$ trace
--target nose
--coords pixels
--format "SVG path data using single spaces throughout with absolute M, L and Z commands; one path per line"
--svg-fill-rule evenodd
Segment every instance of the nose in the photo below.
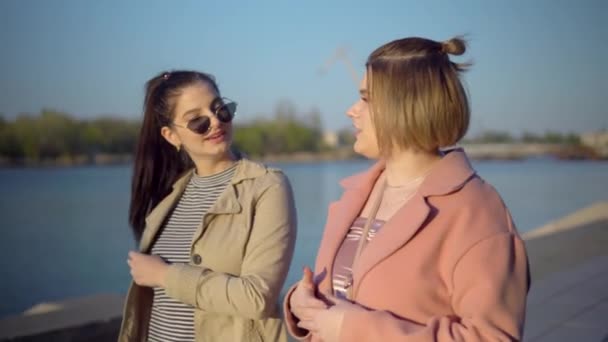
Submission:
M 353 119 L 358 117 L 357 111 L 356 109 L 357 103 L 354 103 L 346 112 L 346 114 L 349 118 Z
M 214 128 L 218 127 L 221 123 L 216 114 L 210 111 L 206 114 L 209 116 L 210 122 L 210 126 Z

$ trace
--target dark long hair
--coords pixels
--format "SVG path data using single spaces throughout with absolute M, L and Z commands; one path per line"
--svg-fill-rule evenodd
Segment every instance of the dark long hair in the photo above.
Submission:
M 175 100 L 183 88 L 198 83 L 209 83 L 219 95 L 219 90 L 214 78 L 210 75 L 194 71 L 173 71 L 171 72 L 163 72 L 152 78 L 146 83 L 145 98 L 143 108 L 143 120 L 137 143 L 133 169 L 129 215 L 129 223 L 138 242 L 140 240 L 145 227 L 145 219 L 149 212 L 166 196 L 170 193 L 173 183 L 187 170 L 193 167 L 193 163 L 185 152 L 179 152 L 161 136 L 161 128 L 170 124 L 174 116 Z

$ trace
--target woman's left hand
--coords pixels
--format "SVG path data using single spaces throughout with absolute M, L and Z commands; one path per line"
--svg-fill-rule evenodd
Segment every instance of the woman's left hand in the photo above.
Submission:
M 301 321 L 297 324 L 300 328 L 308 330 L 313 334 L 313 340 L 318 339 L 322 340 L 324 342 L 335 342 L 339 341 L 342 324 L 345 313 L 349 311 L 360 310 L 365 310 L 364 308 L 349 301 L 338 298 L 330 294 L 324 294 L 326 299 L 334 304 L 327 309 L 317 309 L 311 320 Z
M 165 277 L 169 266 L 161 257 L 154 255 L 149 255 L 131 251 L 128 255 L 129 257 L 127 262 L 130 267 L 130 272 L 134 281 L 137 285 L 149 287 L 165 287 Z

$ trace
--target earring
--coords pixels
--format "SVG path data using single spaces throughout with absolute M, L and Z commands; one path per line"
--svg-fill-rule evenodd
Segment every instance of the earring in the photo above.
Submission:
M 177 145 L 176 148 L 177 152 L 180 152 L 181 146 L 182 145 Z

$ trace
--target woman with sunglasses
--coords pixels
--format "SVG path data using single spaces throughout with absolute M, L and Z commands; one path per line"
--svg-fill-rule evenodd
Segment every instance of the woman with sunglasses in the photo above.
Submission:
M 296 231 L 296 214 L 290 185 L 287 178 L 278 170 L 247 160 L 231 149 L 232 133 L 232 120 L 236 111 L 236 103 L 222 97 L 215 81 L 210 75 L 193 71 L 175 71 L 162 73 L 148 81 L 144 105 L 144 116 L 135 157 L 129 221 L 139 245 L 139 252 L 129 252 L 128 261 L 133 281 L 127 294 L 119 341 L 285 341 L 286 334 L 278 309 L 278 300 L 293 253 Z
M 465 53 L 465 43 L 460 37 L 443 42 L 414 37 L 391 41 L 372 52 L 367 61 L 365 75 L 359 86 L 360 97 L 346 113 L 356 129 L 355 152 L 378 161 L 366 171 L 343 180 L 344 193 L 338 201 L 330 205 L 324 234 L 317 255 L 314 275 L 306 268 L 302 278 L 287 294 L 284 309 L 289 330 L 297 339 L 329 342 L 344 341 L 521 341 L 529 279 L 526 250 L 508 210 L 496 190 L 476 173 L 462 149 L 452 148 L 466 133 L 470 117 L 468 97 L 459 77 L 468 65 L 452 62 L 450 56 Z

